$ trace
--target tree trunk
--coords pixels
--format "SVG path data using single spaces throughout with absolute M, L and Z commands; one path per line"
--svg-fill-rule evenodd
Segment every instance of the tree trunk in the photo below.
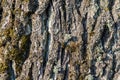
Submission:
M 0 80 L 120 80 L 120 0 L 0 0 Z

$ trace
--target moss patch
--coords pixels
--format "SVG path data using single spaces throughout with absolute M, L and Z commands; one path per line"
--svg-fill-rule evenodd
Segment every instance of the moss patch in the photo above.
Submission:
M 29 36 L 23 35 L 25 36 L 22 36 L 19 42 L 20 42 L 20 49 L 23 51 L 25 51 L 27 47 L 29 39 Z
M 0 63 L 0 74 L 6 72 L 8 69 L 8 63 L 6 62 L 2 62 L 4 63 Z

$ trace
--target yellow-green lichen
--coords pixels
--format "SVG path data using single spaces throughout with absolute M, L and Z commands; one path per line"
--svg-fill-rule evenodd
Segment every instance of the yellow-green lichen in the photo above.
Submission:
M 25 35 L 23 36 L 22 36 L 19 42 L 20 43 L 19 46 L 20 49 L 25 50 L 26 49 L 26 45 L 28 44 L 26 44 L 29 38 L 30 37 Z
M 19 51 L 19 50 L 15 48 L 14 48 L 10 51 L 10 55 L 14 57 L 14 55 L 15 57 L 17 53 L 18 55 Z
M 12 38 L 14 35 L 14 30 L 12 29 L 8 30 L 10 31 L 10 34 L 9 34 Z
M 9 40 L 10 42 L 11 37 L 10 39 L 9 33 L 10 33 L 8 29 L 4 30 L 0 33 L 0 47 L 4 45 L 5 47 L 5 45 Z
M 109 11 L 109 8 L 107 7 L 104 8 L 105 11 Z
M 7 44 L 5 48 L 9 51 L 8 52 L 7 57 L 11 60 L 15 59 L 17 55 L 18 53 L 19 55 L 19 49 L 15 47 L 10 44 Z
M 15 30 L 11 28 L 10 30 L 9 28 L 10 33 L 9 35 L 12 39 L 16 39 L 15 40 L 19 38 L 19 37 L 15 31 Z
M 0 63 L 0 73 L 4 73 L 8 68 L 8 66 L 4 63 Z

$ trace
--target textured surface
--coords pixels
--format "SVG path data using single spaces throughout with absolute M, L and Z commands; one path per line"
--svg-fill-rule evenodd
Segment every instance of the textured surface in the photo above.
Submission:
M 120 0 L 0 0 L 0 80 L 120 80 Z

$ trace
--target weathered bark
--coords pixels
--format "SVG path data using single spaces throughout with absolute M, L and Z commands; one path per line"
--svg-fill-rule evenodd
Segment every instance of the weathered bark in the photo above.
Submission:
M 120 80 L 120 0 L 0 0 L 0 80 Z

